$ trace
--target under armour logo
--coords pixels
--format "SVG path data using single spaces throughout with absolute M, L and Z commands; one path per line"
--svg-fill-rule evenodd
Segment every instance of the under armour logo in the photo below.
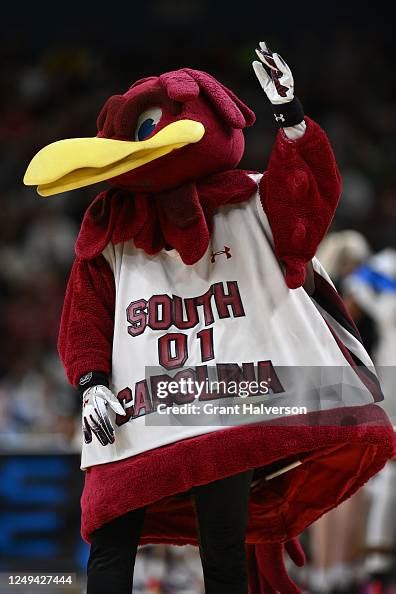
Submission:
M 80 378 L 79 383 L 80 386 L 83 386 L 89 382 L 92 378 L 92 372 L 90 372 Z
M 284 123 L 286 121 L 284 115 L 282 114 L 276 115 L 278 114 L 274 114 L 275 119 L 277 122 L 281 122 Z
M 212 252 L 211 257 L 211 263 L 214 263 L 215 261 L 216 256 L 223 254 L 225 254 L 227 259 L 230 259 L 232 256 L 230 252 L 230 248 L 226 246 L 224 246 L 224 250 L 219 251 L 215 252 Z

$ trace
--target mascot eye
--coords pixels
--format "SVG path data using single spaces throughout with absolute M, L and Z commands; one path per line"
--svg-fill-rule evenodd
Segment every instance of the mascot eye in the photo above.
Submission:
M 158 107 L 154 107 L 144 111 L 139 117 L 137 123 L 135 131 L 135 141 L 141 141 L 147 138 L 152 134 L 161 118 L 162 114 L 162 109 Z

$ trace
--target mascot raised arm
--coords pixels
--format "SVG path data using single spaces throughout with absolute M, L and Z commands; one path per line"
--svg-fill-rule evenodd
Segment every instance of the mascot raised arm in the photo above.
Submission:
M 139 543 L 195 544 L 200 548 L 206 594 L 293 593 L 300 591 L 286 573 L 283 556 L 285 550 L 298 565 L 304 561 L 296 536 L 315 520 L 350 496 L 385 464 L 393 452 L 393 431 L 386 415 L 376 402 L 383 398 L 373 366 L 356 329 L 332 283 L 314 255 L 335 213 L 341 190 L 340 175 L 325 131 L 306 115 L 294 92 L 293 75 L 284 60 L 261 42 L 253 69 L 272 107 L 279 130 L 264 174 L 237 169 L 244 151 L 244 128 L 253 125 L 256 116 L 232 91 L 205 72 L 186 68 L 138 80 L 123 94 L 110 97 L 99 114 L 97 137 L 60 140 L 42 149 L 30 163 L 23 182 L 38 186 L 38 193 L 44 197 L 107 180 L 110 187 L 95 198 L 86 211 L 75 247 L 76 256 L 68 283 L 59 336 L 59 353 L 69 380 L 82 396 L 82 463 L 86 479 L 82 497 L 82 535 L 91 545 L 88 567 L 88 594 L 131 594 L 134 560 Z

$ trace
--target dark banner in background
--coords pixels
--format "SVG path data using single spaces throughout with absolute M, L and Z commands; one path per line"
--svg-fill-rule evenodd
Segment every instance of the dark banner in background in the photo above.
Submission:
M 79 467 L 80 463 L 80 455 L 17 455 L 0 455 L 0 571 L 20 571 L 33 570 L 54 572 L 59 571 L 84 572 L 88 553 L 88 546 L 80 538 L 80 498 L 84 477 Z

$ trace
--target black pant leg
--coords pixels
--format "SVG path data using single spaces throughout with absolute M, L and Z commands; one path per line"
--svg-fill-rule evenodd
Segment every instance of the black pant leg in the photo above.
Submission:
M 104 525 L 93 533 L 87 569 L 87 594 L 131 594 L 132 590 L 134 565 L 145 514 L 145 508 L 141 508 L 132 511 Z
M 247 594 L 248 590 L 245 537 L 247 524 L 249 495 L 253 471 L 248 471 L 212 483 L 194 488 L 195 505 L 197 516 L 201 558 L 203 568 L 206 594 Z

